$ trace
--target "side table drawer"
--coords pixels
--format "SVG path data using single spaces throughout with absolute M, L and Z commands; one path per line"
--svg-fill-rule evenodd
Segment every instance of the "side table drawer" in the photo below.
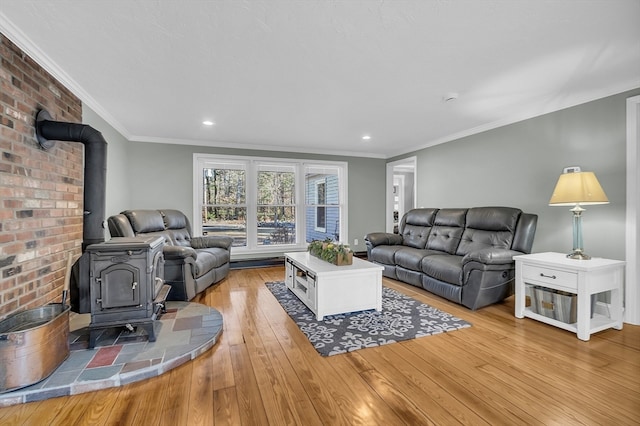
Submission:
M 574 273 L 545 267 L 529 265 L 524 264 L 522 268 L 522 274 L 523 280 L 527 283 L 535 282 L 537 284 L 543 285 L 561 286 L 565 288 L 577 290 L 578 275 Z

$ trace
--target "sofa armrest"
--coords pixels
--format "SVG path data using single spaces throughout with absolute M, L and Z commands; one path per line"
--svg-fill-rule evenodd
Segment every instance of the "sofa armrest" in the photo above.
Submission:
M 374 247 L 380 245 L 401 245 L 403 241 L 403 237 L 398 234 L 387 233 L 381 232 L 373 232 L 375 233 L 370 233 L 365 236 L 365 243 Z
M 508 249 L 487 248 L 470 252 L 462 258 L 462 269 L 460 280 L 462 288 L 461 303 L 465 306 L 473 310 L 501 301 L 513 293 L 513 283 L 515 272 L 515 262 L 512 257 L 524 253 Z
M 197 253 L 195 249 L 191 247 L 183 246 L 165 245 L 163 249 L 163 254 L 166 260 L 182 260 L 186 262 L 192 261 L 197 257 Z
M 462 264 L 464 265 L 471 262 L 476 262 L 487 265 L 502 265 L 506 264 L 510 265 L 514 263 L 513 256 L 525 254 L 521 252 L 513 250 L 490 248 L 474 251 L 467 254 L 463 257 Z
M 225 249 L 229 250 L 233 242 L 233 238 L 225 236 L 202 236 L 198 237 L 192 237 L 190 241 L 191 245 L 194 249 L 199 249 L 216 247 Z

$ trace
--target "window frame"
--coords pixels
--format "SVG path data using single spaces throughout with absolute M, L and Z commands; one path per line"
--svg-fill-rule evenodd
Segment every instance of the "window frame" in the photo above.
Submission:
M 298 184 L 297 180 L 298 170 L 297 164 L 288 162 L 278 162 L 278 163 L 262 161 L 257 161 L 254 168 L 255 174 L 255 182 L 259 183 L 259 176 L 261 172 L 269 172 L 294 173 L 294 203 L 265 204 L 260 203 L 259 188 L 257 185 L 255 189 L 256 196 L 255 199 L 256 205 L 254 218 L 258 218 L 258 213 L 261 208 L 276 208 L 281 207 L 285 208 L 292 207 L 296 213 L 298 206 L 297 201 L 299 197 Z M 276 243 L 277 246 L 282 247 L 289 246 L 297 244 L 298 234 L 298 227 L 296 222 L 295 229 L 296 241 L 293 243 Z M 251 241 L 253 242 L 259 243 L 259 226 L 256 226 L 256 239 Z M 263 247 L 260 244 L 256 244 L 256 247 Z M 297 213 L 295 215 L 297 219 Z
M 337 161 L 312 161 L 301 159 L 273 157 L 259 157 L 193 153 L 193 202 L 192 225 L 193 235 L 202 235 L 203 223 L 202 224 L 203 189 L 202 169 L 217 164 L 244 164 L 246 180 L 245 204 L 247 209 L 247 246 L 234 246 L 231 251 L 231 259 L 253 258 L 261 254 L 279 254 L 289 251 L 301 251 L 307 249 L 306 210 L 306 196 L 305 179 L 307 171 L 320 168 L 329 169 L 337 174 L 339 183 L 338 194 L 339 203 L 330 207 L 339 207 L 339 236 L 348 236 L 348 207 L 347 202 L 348 190 L 348 163 Z M 263 165 L 280 165 L 284 167 L 293 167 L 295 171 L 295 180 L 296 242 L 291 244 L 257 245 L 257 221 L 250 219 L 257 217 L 258 203 L 257 173 Z
M 315 213 L 315 218 L 314 229 L 319 232 L 326 233 L 327 218 L 326 211 L 326 191 L 327 183 L 326 178 L 315 182 L 315 196 L 316 200 Z M 324 186 L 323 192 L 324 200 L 320 200 L 318 188 L 321 184 Z M 321 215 L 323 218 L 324 226 L 319 226 L 318 222 Z M 320 208 L 322 212 L 320 215 Z

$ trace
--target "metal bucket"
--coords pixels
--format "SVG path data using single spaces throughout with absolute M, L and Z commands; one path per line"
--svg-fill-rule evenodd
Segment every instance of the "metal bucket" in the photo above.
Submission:
M 69 355 L 69 307 L 62 304 L 50 304 L 42 307 L 20 312 L 0 321 L 0 393 L 17 389 L 34 384 L 49 376 Z

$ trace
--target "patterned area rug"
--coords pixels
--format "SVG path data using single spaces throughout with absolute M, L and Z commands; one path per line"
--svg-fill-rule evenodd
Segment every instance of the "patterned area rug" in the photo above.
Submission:
M 322 356 L 329 356 L 406 340 L 471 327 L 470 323 L 414 299 L 387 287 L 383 287 L 382 311 L 369 310 L 351 313 L 325 316 L 323 321 L 317 321 L 314 314 L 289 290 L 283 282 L 264 283 Z

